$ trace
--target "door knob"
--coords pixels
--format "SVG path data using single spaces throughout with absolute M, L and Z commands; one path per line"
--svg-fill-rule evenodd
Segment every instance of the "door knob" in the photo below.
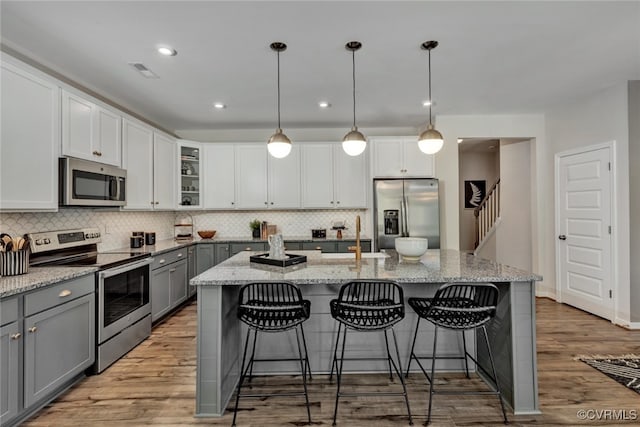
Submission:
M 566 235 L 561 235 L 557 237 L 561 240 L 565 240 L 567 239 Z

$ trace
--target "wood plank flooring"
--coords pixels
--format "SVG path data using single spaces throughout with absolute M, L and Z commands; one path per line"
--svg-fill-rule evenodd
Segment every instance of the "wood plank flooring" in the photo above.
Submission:
M 86 379 L 71 389 L 23 425 L 32 427 L 47 426 L 144 426 L 230 425 L 233 413 L 229 410 L 220 418 L 194 419 L 195 384 L 196 304 L 191 303 L 165 322 L 154 329 L 151 337 L 103 373 Z M 583 354 L 640 354 L 640 331 L 628 331 L 607 321 L 547 299 L 537 299 L 537 340 L 540 407 L 543 415 L 508 415 L 512 426 L 639 425 L 639 420 L 616 421 L 580 420 L 576 415 L 579 410 L 635 410 L 640 414 L 640 400 L 639 396 L 573 357 Z M 493 396 L 453 396 L 435 395 L 432 427 L 446 426 L 502 425 L 499 404 Z M 370 427 L 408 425 L 405 406 L 400 398 L 386 398 L 360 397 L 341 400 L 338 419 L 338 426 L 365 426 Z M 237 426 L 299 426 L 307 423 L 303 398 L 241 399 Z M 334 387 L 325 375 L 315 375 L 309 389 L 313 425 L 331 425 L 334 405 Z M 420 375 L 412 374 L 407 382 L 415 426 L 426 420 L 427 384 Z M 350 382 L 376 389 L 380 387 L 398 387 L 398 383 L 390 385 L 385 375 L 354 375 L 348 377 Z M 300 379 L 296 377 L 269 377 L 269 384 L 286 388 L 299 387 Z M 438 383 L 468 387 L 470 382 L 460 375 L 444 374 L 438 377 Z M 473 378 L 472 382 L 483 388 L 481 381 Z

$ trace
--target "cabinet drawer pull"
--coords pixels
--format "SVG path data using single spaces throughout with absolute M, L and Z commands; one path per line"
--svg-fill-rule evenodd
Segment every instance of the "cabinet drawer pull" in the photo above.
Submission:
M 176 271 L 176 268 L 173 268 L 168 271 L 171 273 L 172 273 Z
M 59 297 L 67 297 L 71 295 L 73 291 L 66 289 L 59 293 Z
M 37 330 L 37 326 L 33 326 L 29 328 L 28 331 L 28 332 L 33 333 Z
M 159 259 L 159 264 L 164 264 L 165 263 L 165 259 L 161 259 L 160 261 Z
M 183 256 L 183 255 L 184 254 L 180 253 L 176 256 L 179 258 Z
M 319 250 L 323 249 L 319 246 L 318 246 L 314 249 Z
M 20 338 L 21 337 L 21 333 L 17 332 L 19 333 L 16 333 L 12 335 L 11 334 L 11 339 L 14 340 L 16 340 Z
M 251 251 L 251 247 L 247 247 L 246 246 L 245 251 Z

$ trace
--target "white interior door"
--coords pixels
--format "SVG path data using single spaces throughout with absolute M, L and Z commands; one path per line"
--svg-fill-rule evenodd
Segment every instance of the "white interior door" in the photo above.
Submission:
M 556 244 L 559 300 L 566 303 L 610 320 L 613 318 L 613 300 L 612 295 L 613 285 L 611 239 L 612 198 L 611 163 L 610 146 L 557 157 L 557 199 L 556 211 L 558 236 Z

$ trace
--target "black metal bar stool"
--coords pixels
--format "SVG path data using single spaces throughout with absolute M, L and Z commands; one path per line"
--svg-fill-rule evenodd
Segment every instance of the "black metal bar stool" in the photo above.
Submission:
M 389 396 L 404 396 L 410 424 L 413 424 L 406 388 L 403 376 L 397 340 L 393 326 L 404 318 L 405 314 L 403 292 L 399 285 L 391 281 L 375 280 L 357 280 L 345 284 L 341 287 L 338 298 L 330 301 L 331 315 L 338 323 L 330 380 L 336 367 L 337 385 L 333 424 L 336 425 L 336 421 L 339 399 L 342 396 L 378 395 Z M 389 366 L 390 378 L 392 378 L 392 365 L 402 385 L 402 392 L 390 392 L 346 393 L 341 391 L 341 384 L 344 360 L 387 360 Z M 347 333 L 349 329 L 361 332 L 381 331 L 384 333 L 387 357 L 379 358 L 344 358 Z M 392 359 L 389 349 L 389 341 L 386 333 L 391 330 L 395 346 L 397 362 Z M 338 359 L 338 347 L 342 328 L 343 333 L 340 357 Z
M 508 422 L 497 378 L 494 361 L 485 324 L 495 316 L 499 293 L 497 287 L 493 284 L 462 284 L 450 283 L 440 287 L 433 298 L 409 298 L 408 302 L 418 316 L 409 360 L 406 375 L 408 375 L 411 363 L 414 358 L 430 384 L 428 410 L 426 424 L 430 423 L 432 403 L 433 394 L 488 394 L 497 396 L 501 406 L 504 423 Z M 495 384 L 496 391 L 469 391 L 435 390 L 434 386 L 435 364 L 436 359 L 464 359 L 467 379 L 469 375 L 467 358 L 471 359 Z M 464 354 L 459 356 L 436 356 L 438 329 L 440 328 L 458 330 L 462 332 Z M 465 336 L 464 331 L 482 328 L 490 361 L 492 373 L 487 372 L 472 355 L 467 352 Z M 421 319 L 427 320 L 435 325 L 433 349 L 432 355 L 426 356 L 414 354 L 415 347 L 419 324 Z M 430 376 L 421 364 L 419 359 L 432 359 Z
M 311 376 L 306 344 L 302 323 L 310 317 L 310 301 L 303 299 L 300 291 L 294 284 L 287 282 L 260 282 L 247 284 L 240 289 L 237 317 L 248 326 L 245 342 L 239 382 L 236 393 L 236 399 L 232 424 L 235 425 L 240 397 L 293 396 L 304 396 L 306 402 L 308 422 L 311 423 L 310 409 L 307 388 L 307 372 Z M 299 361 L 304 391 L 285 393 L 265 393 L 259 394 L 253 393 L 241 394 L 241 388 L 248 375 L 251 382 L 254 362 L 285 361 L 295 361 Z M 258 332 L 274 333 L 287 331 L 295 328 L 298 351 L 298 358 L 260 359 L 255 358 L 256 346 L 256 339 Z M 250 360 L 246 364 L 250 337 L 252 330 L 254 335 Z

